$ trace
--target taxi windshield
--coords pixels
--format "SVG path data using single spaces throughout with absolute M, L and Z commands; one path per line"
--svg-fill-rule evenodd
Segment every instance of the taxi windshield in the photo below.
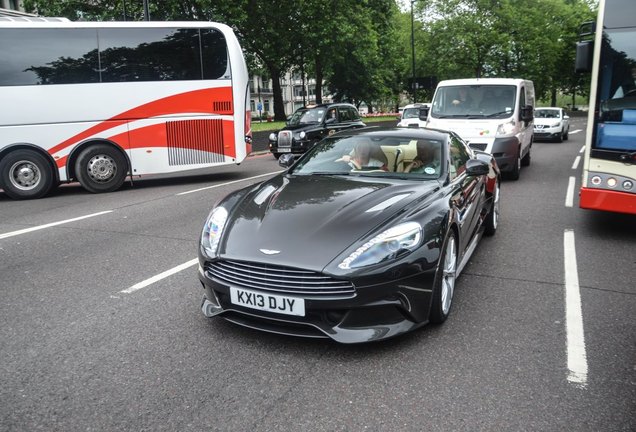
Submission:
M 288 125 L 292 126 L 296 126 L 304 124 L 320 123 L 323 119 L 326 111 L 325 108 L 313 108 L 309 109 L 303 108 L 296 111 L 294 113 L 288 122 Z

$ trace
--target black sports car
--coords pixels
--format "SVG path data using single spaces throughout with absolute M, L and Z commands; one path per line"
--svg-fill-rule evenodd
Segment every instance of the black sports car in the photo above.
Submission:
M 277 333 L 310 337 L 328 337 L 343 343 L 367 342 L 392 337 L 429 323 L 443 323 L 450 312 L 456 280 L 484 232 L 492 236 L 497 229 L 499 214 L 500 172 L 491 154 L 470 149 L 456 134 L 447 131 L 407 128 L 384 129 L 372 127 L 341 132 L 323 140 L 295 162 L 292 155 L 283 155 L 278 162 L 288 170 L 262 183 L 233 192 L 215 206 L 204 225 L 199 250 L 199 276 L 205 290 L 201 311 L 208 317 L 220 316 L 239 325 Z

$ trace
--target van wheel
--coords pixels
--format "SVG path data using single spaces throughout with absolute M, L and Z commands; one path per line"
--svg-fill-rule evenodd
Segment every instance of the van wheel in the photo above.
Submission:
M 564 137 L 563 135 L 563 140 L 568 140 L 569 138 L 569 126 L 568 128 L 565 132 Z
M 94 193 L 111 192 L 117 190 L 124 182 L 128 169 L 127 161 L 124 155 L 118 150 L 111 145 L 103 144 L 97 144 L 89 147 L 81 151 L 75 164 L 75 174 L 81 185 L 88 191 Z
M 8 196 L 14 199 L 33 199 L 42 197 L 50 191 L 54 184 L 53 177 L 53 172 L 49 161 L 41 154 L 32 150 L 25 149 L 11 152 L 0 161 L 0 185 Z
M 526 155 L 522 158 L 521 162 L 521 166 L 529 166 L 531 162 L 531 154 L 532 146 L 530 146 Z
M 521 154 L 520 156 L 521 149 L 519 148 L 517 152 L 517 156 L 513 167 L 511 171 L 507 173 L 507 178 L 513 180 L 518 180 L 520 176 L 521 164 Z

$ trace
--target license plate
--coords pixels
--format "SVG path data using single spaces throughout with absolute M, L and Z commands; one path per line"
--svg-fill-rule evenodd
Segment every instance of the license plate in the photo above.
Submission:
M 277 152 L 282 153 L 286 153 L 291 152 L 291 148 L 278 148 Z
M 288 315 L 301 316 L 305 316 L 305 308 L 304 299 L 300 298 L 263 293 L 234 287 L 230 287 L 230 299 L 233 304 L 264 311 Z

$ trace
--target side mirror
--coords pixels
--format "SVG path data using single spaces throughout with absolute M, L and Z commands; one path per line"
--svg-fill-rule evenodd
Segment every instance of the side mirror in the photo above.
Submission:
M 567 115 L 564 115 L 563 118 L 567 120 L 567 119 L 571 118 Z
M 281 155 L 278 160 L 279 166 L 283 167 L 284 168 L 288 168 L 292 166 L 295 160 L 294 155 L 290 153 L 286 153 L 286 154 Z
M 593 41 L 584 41 L 580 42 L 577 42 L 576 48 L 575 69 L 575 73 L 584 73 L 592 71 L 593 51 L 594 46 Z
M 530 105 L 525 105 L 527 106 L 521 108 L 521 120 L 527 122 L 532 121 L 534 118 L 534 110 L 532 106 Z
M 421 109 L 419 112 L 419 120 L 426 121 L 427 119 L 428 114 L 429 110 L 427 109 Z
M 466 171 L 467 175 L 472 176 L 476 176 L 487 175 L 490 169 L 488 163 L 482 160 L 478 159 L 469 159 L 466 164 Z

